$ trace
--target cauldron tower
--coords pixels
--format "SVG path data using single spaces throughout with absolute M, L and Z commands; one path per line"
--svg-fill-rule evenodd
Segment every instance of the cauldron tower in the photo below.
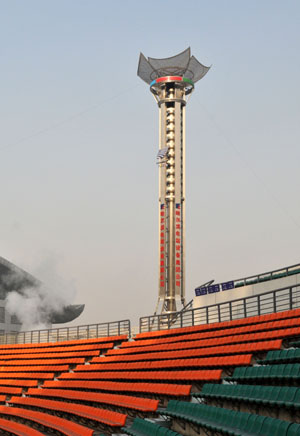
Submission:
M 159 177 L 159 264 L 158 297 L 156 312 L 167 313 L 173 313 L 185 307 L 185 110 L 187 99 L 194 89 L 194 83 L 201 79 L 210 68 L 203 65 L 193 56 L 191 56 L 190 47 L 183 52 L 173 57 L 162 59 L 146 58 L 141 52 L 137 73 L 140 78 L 150 85 L 150 89 L 159 107 L 159 150 L 158 155 Z

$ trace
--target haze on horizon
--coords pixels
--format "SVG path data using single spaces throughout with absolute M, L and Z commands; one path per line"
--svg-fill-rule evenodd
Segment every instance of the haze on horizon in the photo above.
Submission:
M 300 223 L 299 182 L 300 138 L 299 118 L 300 114 L 299 78 L 300 74 L 300 4 L 296 1 L 263 0 L 253 2 L 192 0 L 186 5 L 176 0 L 154 1 L 150 4 L 135 0 L 106 2 L 97 0 L 9 1 L 2 0 L 0 21 L 1 101 L 0 184 L 1 190 L 0 255 L 43 280 L 43 264 L 55 264 L 57 277 L 77 289 L 76 303 L 86 303 L 85 313 L 77 320 L 81 324 L 130 318 L 136 323 L 139 316 L 153 314 L 157 297 L 157 208 L 158 176 L 155 162 L 158 148 L 158 110 L 147 86 L 136 75 L 139 53 L 158 58 L 175 55 L 189 46 L 199 62 L 212 67 L 204 79 L 197 83 L 187 107 L 186 203 L 187 209 L 187 300 L 193 299 L 195 287 L 209 280 L 224 281 L 299 263 Z

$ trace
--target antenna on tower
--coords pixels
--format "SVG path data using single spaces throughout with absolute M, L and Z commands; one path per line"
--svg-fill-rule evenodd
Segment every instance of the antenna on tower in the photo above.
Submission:
M 160 119 L 158 164 L 163 160 L 164 165 L 159 165 L 159 264 L 158 299 L 155 313 L 161 312 L 167 314 L 176 312 L 186 306 L 185 295 L 185 165 L 185 109 L 187 98 L 194 90 L 194 83 L 203 78 L 210 68 L 201 64 L 191 53 L 189 48 L 179 54 L 165 59 L 146 58 L 141 52 L 137 73 L 140 78 L 150 85 L 150 89 L 158 105 Z

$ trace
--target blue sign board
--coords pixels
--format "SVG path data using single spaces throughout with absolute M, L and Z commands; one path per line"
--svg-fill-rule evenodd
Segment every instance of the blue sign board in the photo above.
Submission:
M 208 292 L 209 294 L 212 293 L 220 292 L 220 285 L 218 284 L 214 285 L 212 285 L 208 286 Z
M 196 288 L 195 291 L 195 295 L 197 296 L 206 295 L 208 291 L 207 292 L 207 287 L 198 287 L 200 288 Z
M 230 282 L 223 283 L 221 284 L 222 288 L 222 291 L 233 289 L 234 289 L 234 281 L 228 281 Z
M 217 284 L 208 286 L 204 287 L 206 286 L 199 287 L 195 289 L 195 294 L 196 296 L 200 296 L 213 293 L 220 292 L 220 290 L 224 291 L 232 289 L 234 289 L 234 281 L 229 281 L 221 284 Z

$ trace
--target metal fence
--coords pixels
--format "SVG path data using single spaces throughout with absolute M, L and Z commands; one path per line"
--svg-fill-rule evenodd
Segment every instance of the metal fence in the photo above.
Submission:
M 280 278 L 300 273 L 300 264 L 295 264 L 290 266 L 278 269 L 263 273 L 242 278 L 233 280 L 234 286 L 235 287 L 237 287 L 244 286 L 266 281 Z
M 189 310 L 170 314 L 164 314 L 152 316 L 140 317 L 139 331 L 142 332 L 171 329 L 175 328 L 226 321 L 253 316 L 283 311 L 300 307 L 300 285 L 295 285 L 271 291 L 230 301 Z
M 22 331 L 14 333 L 9 333 L 0 336 L 0 344 L 32 343 L 51 342 L 58 342 L 68 340 L 96 338 L 115 336 L 126 334 L 130 336 L 131 334 L 130 320 L 123 320 L 119 321 L 70 327 L 27 331 Z

